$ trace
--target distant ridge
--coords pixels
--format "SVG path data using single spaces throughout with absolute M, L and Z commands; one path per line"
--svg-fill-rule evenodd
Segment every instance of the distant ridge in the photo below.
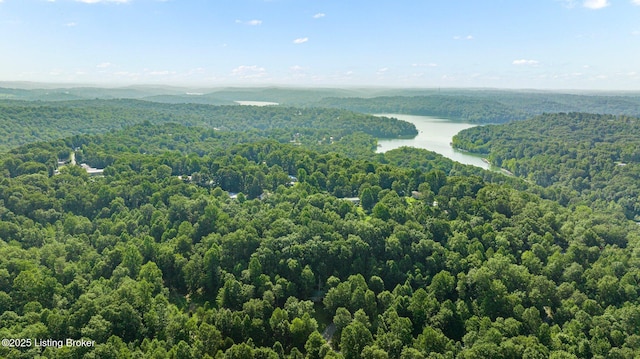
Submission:
M 116 87 L 100 87 L 89 85 L 15 82 L 0 82 L 0 100 L 52 101 L 132 99 L 171 104 L 235 105 L 237 101 L 254 101 L 279 103 L 284 106 L 337 108 L 372 114 L 383 113 L 436 116 L 476 123 L 499 123 L 525 119 L 544 113 L 582 112 L 640 117 L 640 92 L 610 91 L 580 91 L 576 90 L 558 91 L 529 89 L 515 90 L 484 88 L 411 88 L 407 89 L 370 87 L 350 88 L 328 88 L 267 86 L 263 87 L 223 87 L 215 88 L 150 85 L 135 85 Z

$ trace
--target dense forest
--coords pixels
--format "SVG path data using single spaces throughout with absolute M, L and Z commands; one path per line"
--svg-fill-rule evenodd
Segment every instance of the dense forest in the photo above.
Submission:
M 463 131 L 454 137 L 453 145 L 461 149 L 486 155 L 490 162 L 532 182 L 548 188 L 548 193 L 564 203 L 582 203 L 599 208 L 611 206 L 611 202 L 620 207 L 628 218 L 640 221 L 640 184 L 638 180 L 640 173 L 640 119 L 624 116 L 598 115 L 579 113 L 544 114 L 529 120 L 500 125 L 493 125 L 473 128 Z
M 525 118 L 526 114 L 494 100 L 481 99 L 465 96 L 432 95 L 408 97 L 402 96 L 367 98 L 327 98 L 320 101 L 320 106 L 336 108 L 347 108 L 354 111 L 369 113 L 392 113 L 431 116 L 460 120 L 473 123 L 501 123 L 516 120 L 521 120 Z
M 78 134 L 102 133 L 145 122 L 154 123 L 176 123 L 238 133 L 252 132 L 263 138 L 277 138 L 283 142 L 292 141 L 307 144 L 329 143 L 350 135 L 361 133 L 368 135 L 370 144 L 375 147 L 374 138 L 414 137 L 418 132 L 412 124 L 399 120 L 356 113 L 344 110 L 312 108 L 301 109 L 288 107 L 272 106 L 261 107 L 253 106 L 220 106 L 189 104 L 165 104 L 136 100 L 83 100 L 51 102 L 0 101 L 0 152 L 22 145 L 38 141 L 54 140 Z
M 318 104 L 323 107 L 342 108 L 365 113 L 396 113 L 439 117 L 474 123 L 502 123 L 524 119 L 547 112 L 583 112 L 619 115 L 640 116 L 640 97 L 636 96 L 592 95 L 577 95 L 553 93 L 527 93 L 503 91 L 481 91 L 471 92 L 467 91 L 457 92 L 450 90 L 444 93 L 410 96 L 386 96 L 371 98 L 324 98 Z
M 535 93 L 525 93 L 514 91 L 462 91 L 458 92 L 450 90 L 443 93 L 409 96 L 387 96 L 371 98 L 341 98 L 335 97 L 322 99 L 318 104 L 323 107 L 342 108 L 365 113 L 399 113 L 403 114 L 440 117 L 473 123 L 501 123 L 524 119 L 547 112 L 575 112 L 579 111 L 592 113 L 636 116 L 640 116 L 640 97 L 636 96 L 592 95 L 577 95 L 539 92 Z
M 368 150 L 328 149 L 317 142 L 297 145 L 292 133 L 341 134 L 357 143 L 384 133 L 397 137 L 412 129 L 392 119 L 380 120 L 389 127 L 371 127 L 372 117 L 334 110 L 173 105 L 158 106 L 129 100 L 115 114 L 111 101 L 102 102 L 105 117 L 121 122 L 92 135 L 71 133 L 58 140 L 28 144 L 3 154 L 0 164 L 0 337 L 22 339 L 0 348 L 0 357 L 13 358 L 444 358 L 634 358 L 640 356 L 639 252 L 640 228 L 614 207 L 595 210 L 579 203 L 562 203 L 539 197 L 545 191 L 535 184 L 455 163 L 427 151 L 405 148 L 378 155 Z M 33 129 L 77 113 L 98 115 L 94 102 L 60 104 L 5 104 L 0 112 L 6 119 L 10 108 L 21 114 L 23 126 L 40 117 Z M 37 346 L 25 340 L 60 339 L 88 340 L 92 346 Z M 613 130 L 599 133 L 601 144 L 629 141 Z M 630 131 L 632 119 L 610 117 L 604 122 Z M 74 161 L 105 169 L 100 176 L 91 176 Z M 633 153 L 614 159 L 631 165 Z M 51 117 L 27 116 L 51 111 Z

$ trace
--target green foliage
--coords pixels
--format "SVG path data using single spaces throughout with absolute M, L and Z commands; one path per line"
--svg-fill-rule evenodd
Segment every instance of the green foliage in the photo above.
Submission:
M 369 113 L 398 113 L 415 115 L 434 116 L 462 120 L 470 122 L 493 123 L 510 121 L 524 118 L 524 114 L 511 107 L 493 99 L 479 98 L 463 95 L 454 96 L 448 95 L 434 95 L 425 96 L 389 96 L 370 98 L 326 98 L 319 102 L 321 106 L 326 107 L 344 108 L 354 111 Z
M 206 137 L 229 137 L 250 139 L 273 138 L 281 142 L 291 142 L 315 148 L 337 147 L 349 152 L 355 148 L 375 149 L 375 140 L 371 137 L 382 138 L 413 137 L 418 133 L 412 124 L 394 119 L 360 114 L 343 110 L 311 108 L 303 109 L 275 106 L 260 107 L 252 106 L 219 106 L 188 104 L 164 104 L 135 100 L 83 100 L 78 101 L 45 102 L 0 101 L 0 152 L 22 145 L 39 141 L 48 141 L 75 135 L 103 133 L 137 124 L 143 125 L 142 129 L 136 130 L 129 139 L 133 142 L 125 145 L 142 153 L 152 149 L 145 145 L 144 136 L 136 136 L 136 132 L 142 132 L 150 124 L 178 123 L 187 126 L 197 126 L 210 129 Z M 47 170 L 36 163 L 16 164 L 12 166 L 19 174 L 36 173 Z M 182 146 L 195 142 L 183 134 L 170 132 L 167 136 L 173 138 Z M 84 141 L 76 136 L 67 141 L 69 146 L 80 147 Z M 65 152 L 56 150 L 53 158 L 55 165 L 57 155 Z
M 590 203 L 594 208 L 609 212 L 621 210 L 630 219 L 640 219 L 640 189 L 636 180 L 640 161 L 640 122 L 637 118 L 596 115 L 580 113 L 542 115 L 529 120 L 502 125 L 477 127 L 463 131 L 453 138 L 454 146 L 468 151 L 485 154 L 492 164 L 506 169 L 518 176 L 545 187 L 544 195 L 565 204 Z M 594 223 L 594 228 L 605 241 L 622 246 L 626 245 L 625 234 L 608 229 L 605 223 Z
M 271 140 L 233 144 L 207 129 L 149 123 L 101 136 L 75 136 L 67 141 L 79 141 L 77 156 L 105 163 L 103 176 L 92 176 L 69 165 L 60 173 L 20 173 L 18 157 L 46 164 L 63 150 L 72 151 L 66 141 L 25 146 L 8 155 L 3 168 L 10 174 L 0 179 L 0 334 L 6 338 L 84 338 L 97 341 L 94 348 L 46 348 L 41 355 L 47 357 L 308 358 L 445 358 L 633 357 L 640 356 L 639 268 L 637 257 L 640 228 L 614 212 L 597 211 L 583 204 L 568 208 L 538 195 L 540 188 L 516 180 L 459 166 L 423 151 L 405 149 L 361 160 L 333 152 L 323 153 Z M 33 357 L 37 352 L 2 347 L 0 357 Z M 130 144 L 139 136 L 145 140 L 142 153 Z M 360 206 L 343 198 L 361 196 Z M 244 200 L 230 192 L 245 192 Z
M 640 100 L 639 96 L 617 96 L 609 94 L 601 95 L 580 95 L 557 93 L 533 93 L 510 91 L 483 91 L 453 90 L 449 89 L 444 91 L 424 90 L 418 90 L 413 93 L 406 91 L 402 95 L 369 97 L 327 97 L 317 102 L 323 107 L 342 108 L 365 113 L 384 113 L 434 116 L 476 123 L 504 123 L 546 113 L 573 112 L 585 112 L 603 114 L 635 116 L 640 116 L 639 106 Z

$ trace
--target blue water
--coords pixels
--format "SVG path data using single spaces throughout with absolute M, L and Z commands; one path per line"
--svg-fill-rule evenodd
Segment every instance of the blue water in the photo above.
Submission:
M 409 139 L 378 139 L 379 146 L 377 152 L 384 152 L 404 146 L 408 146 L 426 149 L 440 154 L 448 158 L 461 163 L 489 169 L 489 164 L 484 162 L 481 156 L 474 155 L 453 149 L 450 144 L 453 136 L 462 130 L 478 126 L 477 124 L 473 124 L 432 117 L 397 114 L 378 114 L 375 116 L 382 116 L 391 117 L 413 123 L 419 132 L 415 138 Z

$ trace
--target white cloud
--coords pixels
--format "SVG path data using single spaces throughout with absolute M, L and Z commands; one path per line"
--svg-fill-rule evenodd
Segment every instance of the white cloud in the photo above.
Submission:
M 173 71 L 164 70 L 162 71 L 149 71 L 148 74 L 152 76 L 158 76 L 171 75 L 177 73 Z
M 234 76 L 243 79 L 252 79 L 264 77 L 267 73 L 265 68 L 254 65 L 249 66 L 241 65 L 232 70 L 231 73 Z
M 609 0 L 582 0 L 582 6 L 586 8 L 595 10 L 604 8 L 610 6 L 611 4 Z M 564 7 L 571 9 L 576 7 L 580 1 L 578 0 L 555 0 L 562 3 Z M 640 5 L 640 0 L 631 0 L 632 4 Z
M 70 23 L 66 23 L 65 26 L 68 27 L 73 27 L 77 26 L 77 23 L 75 22 L 68 22 Z
M 472 40 L 475 38 L 471 35 L 466 35 L 468 36 L 454 36 L 453 39 L 456 40 Z
M 200 74 L 204 73 L 205 69 L 201 67 L 197 67 L 199 68 L 194 68 L 188 71 L 187 74 L 187 75 Z
M 128 3 L 132 0 L 76 0 L 76 1 L 88 4 L 103 3 Z
M 564 4 L 562 5 L 567 8 L 574 8 L 576 5 L 576 0 L 556 0 L 558 1 Z
M 601 9 L 609 6 L 610 4 L 609 0 L 586 0 L 583 2 L 583 6 L 587 8 L 596 10 L 597 9 Z
M 130 79 L 136 80 L 141 76 L 139 75 L 141 74 L 132 72 L 124 71 L 118 71 L 113 73 L 113 75 L 117 77 L 124 77 Z
M 112 66 L 113 65 L 109 62 L 105 62 L 101 63 L 95 66 L 98 68 L 107 68 Z
M 632 0 L 632 2 L 631 0 L 632 4 L 640 6 L 640 0 Z
M 523 65 L 530 66 L 535 66 L 539 65 L 539 62 L 535 60 L 519 59 L 512 61 L 513 66 L 514 65 L 519 65 L 519 66 Z
M 314 17 L 312 18 L 317 19 L 322 18 L 326 16 L 326 14 L 324 13 L 318 13 L 312 16 Z M 637 0 L 639 1 L 640 1 L 640 0 Z
M 302 81 L 306 82 L 309 79 L 315 77 L 308 71 L 309 69 L 308 68 L 298 65 L 294 65 L 289 67 L 289 71 L 288 76 L 282 78 L 287 80 L 288 81 Z
M 303 37 L 305 38 L 298 38 L 294 40 L 293 41 L 294 44 L 302 44 L 308 42 L 308 37 Z
M 435 63 L 416 63 L 412 64 L 412 67 L 437 67 L 437 64 Z
M 253 19 L 255 20 L 250 20 L 246 21 L 238 20 L 235 21 L 236 23 L 241 24 L 252 26 L 258 26 L 262 24 L 262 20 L 261 20 Z

